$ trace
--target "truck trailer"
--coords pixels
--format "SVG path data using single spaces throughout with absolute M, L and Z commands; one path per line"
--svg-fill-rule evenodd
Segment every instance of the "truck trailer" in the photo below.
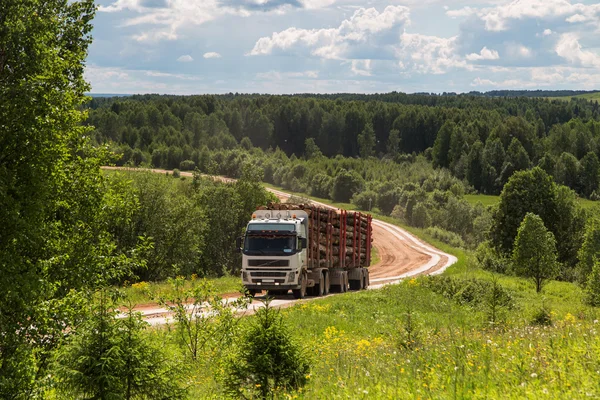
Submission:
M 284 295 L 291 289 L 295 298 L 303 298 L 307 295 L 320 296 L 326 295 L 331 291 L 342 292 L 365 289 L 369 286 L 369 272 L 367 268 L 370 264 L 372 239 L 372 215 L 338 209 L 338 210 L 307 204 L 294 205 L 273 203 L 266 207 L 259 207 L 253 215 L 247 226 L 244 236 L 238 239 L 238 247 L 242 254 L 242 278 L 243 284 L 252 296 L 264 289 L 272 295 Z

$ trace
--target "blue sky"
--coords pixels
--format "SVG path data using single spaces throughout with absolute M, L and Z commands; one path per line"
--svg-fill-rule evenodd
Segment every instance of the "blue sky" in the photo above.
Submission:
M 410 92 L 467 92 L 472 90 L 517 89 L 600 89 L 600 2 L 584 0 L 478 0 L 370 0 L 364 1 L 342 0 L 97 0 L 99 8 L 94 23 L 94 41 L 89 51 L 86 74 L 94 93 L 151 93 L 190 94 L 235 92 L 246 93 L 324 93 L 347 92 L 365 93 L 397 91 Z

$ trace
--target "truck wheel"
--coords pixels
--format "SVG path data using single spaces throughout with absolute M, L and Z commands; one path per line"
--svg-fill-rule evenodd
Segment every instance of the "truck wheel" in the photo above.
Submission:
M 302 274 L 301 283 L 300 282 L 301 288 L 299 289 L 293 289 L 292 291 L 295 299 L 303 299 L 306 295 L 306 281 L 307 279 L 306 274 Z
M 324 295 L 328 295 L 330 291 L 330 280 L 329 273 L 325 273 L 324 276 L 324 288 L 323 293 Z
M 319 297 L 324 295 L 325 278 L 325 274 L 322 274 L 320 280 L 320 282 L 314 286 L 313 291 L 313 293 L 314 295 Z

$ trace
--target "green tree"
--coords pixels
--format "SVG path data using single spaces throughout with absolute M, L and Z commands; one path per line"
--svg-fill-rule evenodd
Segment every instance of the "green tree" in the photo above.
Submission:
M 532 170 L 516 172 L 509 180 L 501 193 L 498 207 L 494 214 L 494 221 L 490 234 L 492 243 L 500 252 L 508 254 L 512 253 L 515 238 L 519 227 L 525 215 L 529 212 L 540 216 L 554 234 L 553 223 L 558 220 L 556 198 L 556 186 L 551 177 L 537 166 Z
M 399 152 L 400 148 L 400 132 L 396 129 L 392 129 L 389 134 L 387 146 L 387 153 L 393 156 L 395 155 Z
M 186 391 L 183 384 L 182 366 L 174 363 L 166 355 L 163 349 L 151 343 L 144 331 L 148 325 L 130 306 L 124 318 L 119 318 L 115 302 L 105 288 L 98 293 L 97 300 L 81 325 L 77 326 L 68 336 L 65 345 L 59 350 L 54 364 L 56 375 L 55 379 L 61 395 L 76 398 L 84 397 L 101 400 L 116 399 L 185 399 Z
M 310 368 L 309 364 L 299 345 L 294 341 L 279 311 L 272 308 L 267 300 L 264 307 L 259 310 L 254 318 L 250 327 L 240 340 L 237 350 L 226 363 L 224 383 L 226 393 L 237 398 L 251 398 L 256 393 L 261 399 L 274 398 L 275 394 L 299 389 L 306 384 Z
M 520 226 L 515 240 L 513 254 L 513 267 L 516 275 L 531 278 L 535 281 L 536 287 L 536 292 L 540 292 L 545 281 L 556 278 L 559 272 L 559 265 L 557 261 L 556 243 L 553 233 L 547 230 L 541 218 L 535 214 L 527 213 Z
M 586 225 L 584 234 L 583 243 L 578 253 L 578 257 L 579 261 L 578 268 L 580 272 L 580 277 L 582 281 L 592 272 L 592 268 L 595 262 L 594 259 L 600 259 L 600 221 L 597 216 L 589 218 Z
M 350 172 L 344 169 L 341 169 L 336 176 L 333 181 L 331 197 L 335 202 L 342 202 L 346 203 L 349 202 L 353 195 L 361 191 L 364 186 L 364 180 L 355 172 Z
M 305 155 L 307 159 L 312 159 L 322 157 L 322 153 L 321 151 L 315 142 L 314 138 L 307 138 L 305 142 Z
M 600 307 L 600 260 L 596 260 L 593 265 L 591 272 L 587 280 L 586 288 L 585 292 L 586 295 L 585 300 L 587 304 L 596 307 Z
M 595 191 L 597 191 L 600 186 L 600 161 L 595 153 L 589 152 L 580 160 L 580 181 L 583 194 L 588 198 Z
M 99 158 L 105 156 L 99 151 L 94 150 L 86 139 L 89 129 L 82 124 L 86 116 L 82 106 L 89 86 L 84 80 L 84 62 L 91 39 L 90 35 L 95 8 L 93 1 L 42 0 L 9 0 L 0 2 L 0 172 L 0 219 L 3 227 L 0 231 L 0 313 L 0 398 L 31 398 L 45 381 L 48 356 L 66 327 L 74 323 L 80 305 L 69 301 L 78 290 L 96 285 L 116 271 L 111 257 L 114 246 L 102 224 L 102 180 L 99 170 Z
M 432 154 L 434 167 L 443 167 L 448 168 L 450 164 L 449 155 L 450 149 L 451 139 L 454 133 L 455 127 L 455 123 L 448 121 L 441 127 L 437 135 L 433 148 Z
M 376 142 L 375 133 L 372 124 L 368 123 L 365 127 L 361 133 L 358 137 L 359 154 L 362 158 L 366 158 L 370 157 L 374 155 L 375 146 Z

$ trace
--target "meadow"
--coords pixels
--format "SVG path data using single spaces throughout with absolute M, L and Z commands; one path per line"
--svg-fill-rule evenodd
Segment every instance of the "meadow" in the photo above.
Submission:
M 468 194 L 463 197 L 470 203 L 474 205 L 478 203 L 481 203 L 486 206 L 493 206 L 497 204 L 500 200 L 500 196 L 489 195 L 475 194 Z M 577 202 L 585 209 L 590 209 L 598 207 L 600 204 L 600 202 L 578 197 Z

